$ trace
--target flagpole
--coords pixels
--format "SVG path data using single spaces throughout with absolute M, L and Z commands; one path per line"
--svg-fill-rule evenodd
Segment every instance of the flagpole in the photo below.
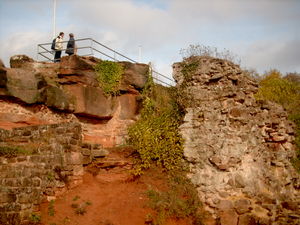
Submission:
M 53 0 L 53 38 L 57 37 L 56 36 L 56 0 Z

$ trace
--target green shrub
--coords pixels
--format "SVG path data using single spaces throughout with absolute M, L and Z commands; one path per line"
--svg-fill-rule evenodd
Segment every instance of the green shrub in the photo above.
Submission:
M 41 215 L 35 213 L 31 213 L 33 214 L 30 214 L 29 218 L 30 222 L 32 222 L 34 224 L 39 224 L 41 220 Z
M 116 62 L 108 61 L 100 61 L 94 68 L 97 74 L 97 79 L 101 87 L 106 95 L 115 95 L 119 94 L 119 88 L 122 77 L 124 70 L 122 65 Z
M 49 203 L 48 208 L 48 215 L 50 216 L 54 216 L 55 214 L 55 210 L 54 203 L 55 205 L 55 200 L 51 200 Z
M 0 157 L 3 156 L 9 158 L 15 157 L 21 155 L 29 155 L 34 153 L 34 149 L 30 149 L 19 146 L 0 146 Z
M 167 218 L 174 218 L 179 219 L 188 218 L 192 220 L 194 225 L 198 225 L 202 224 L 202 220 L 204 216 L 201 211 L 202 207 L 196 190 L 194 186 L 191 182 L 182 172 L 178 172 L 175 176 L 174 173 L 169 179 L 169 185 L 168 190 L 164 192 L 151 189 L 146 192 L 149 199 L 149 207 L 156 211 L 156 216 L 149 215 L 147 216 L 152 218 L 154 224 L 160 225 L 164 223 Z
M 300 84 L 295 82 L 290 81 L 287 79 L 283 79 L 281 73 L 276 70 L 271 70 L 265 74 L 265 78 L 260 81 L 260 87 L 256 95 L 257 100 L 266 100 L 273 101 L 282 105 L 288 112 L 290 114 L 300 113 Z
M 296 125 L 296 138 L 295 142 L 297 147 L 297 157 L 293 160 L 293 164 L 300 173 L 300 85 L 298 76 L 293 76 L 292 79 L 288 77 L 282 79 L 282 74 L 276 70 L 271 70 L 265 74 L 263 78 L 260 82 L 260 87 L 255 97 L 259 100 L 267 100 L 275 102 L 281 104 L 287 111 L 289 115 L 289 119 L 293 121 Z
M 133 170 L 133 174 L 137 176 L 142 174 L 144 169 L 148 169 L 153 162 L 161 166 L 167 170 L 172 170 L 180 168 L 182 166 L 183 152 L 183 140 L 179 133 L 178 129 L 181 119 L 181 115 L 172 95 L 173 89 L 154 84 L 151 78 L 150 78 L 143 92 L 143 107 L 140 118 L 134 125 L 129 128 L 129 132 L 128 144 L 132 146 L 136 150 L 137 156 L 137 161 Z
M 241 64 L 241 59 L 235 54 L 229 50 L 224 48 L 222 49 L 221 50 L 216 47 L 203 45 L 199 44 L 190 44 L 187 48 L 183 49 L 180 50 L 180 53 L 184 59 L 186 59 L 195 56 L 204 56 L 228 60 L 237 64 Z

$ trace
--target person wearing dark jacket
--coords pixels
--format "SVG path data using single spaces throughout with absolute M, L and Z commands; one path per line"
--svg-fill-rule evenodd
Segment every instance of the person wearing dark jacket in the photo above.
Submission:
M 70 38 L 67 44 L 66 54 L 68 54 L 70 56 L 77 53 L 75 52 L 77 51 L 74 38 L 74 34 L 72 33 L 70 33 L 69 36 Z

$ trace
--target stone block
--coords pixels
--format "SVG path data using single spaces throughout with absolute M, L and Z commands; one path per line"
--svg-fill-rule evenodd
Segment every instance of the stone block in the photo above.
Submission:
M 300 207 L 297 202 L 289 201 L 285 201 L 281 203 L 282 207 L 289 210 L 293 211 L 297 212 L 296 211 L 300 210 Z
M 226 200 L 221 200 L 218 205 L 217 208 L 221 211 L 225 211 L 232 210 L 234 207 L 232 201 Z
M 223 225 L 237 225 L 238 223 L 238 216 L 236 212 L 234 211 L 236 210 L 224 210 L 226 211 L 221 211 L 219 214 L 220 220 L 220 224 Z
M 8 203 L 12 203 L 16 202 L 17 196 L 15 193 L 7 193 L 6 196 L 6 202 Z
M 65 134 L 66 130 L 64 127 L 60 127 L 56 129 L 56 133 L 59 134 Z
M 33 155 L 30 157 L 30 161 L 34 163 L 39 163 L 41 161 L 42 157 L 42 156 L 37 155 Z
M 90 156 L 83 156 L 83 160 L 82 163 L 83 165 L 87 165 L 91 163 L 92 161 L 92 157 Z
M 78 145 L 78 140 L 73 138 L 71 138 L 69 142 L 71 145 Z
M 246 214 L 242 215 L 239 216 L 239 221 L 238 225 L 255 225 L 257 224 L 254 217 L 250 215 Z
M 92 157 L 96 158 L 100 157 L 104 157 L 108 155 L 109 153 L 109 151 L 105 149 L 99 149 L 97 150 L 92 150 L 91 153 Z
M 92 148 L 93 150 L 97 149 L 101 149 L 103 146 L 101 144 L 95 143 L 93 145 L 92 143 Z
M 35 187 L 40 187 L 42 182 L 40 178 L 35 177 L 35 178 L 32 179 L 32 185 Z
M 31 194 L 26 194 L 22 193 L 18 195 L 18 203 L 22 204 L 26 204 L 34 202 L 33 201 L 33 199 Z
M 23 178 L 22 182 L 22 186 L 27 187 L 33 186 L 32 185 L 32 179 L 30 178 L 24 177 L 26 178 Z
M 84 148 L 88 149 L 92 149 L 92 144 L 84 142 L 85 143 L 82 143 L 81 147 Z
M 238 188 L 244 188 L 246 185 L 244 178 L 239 174 L 236 174 L 235 177 L 235 186 Z
M 238 214 L 243 214 L 251 211 L 251 202 L 249 200 L 245 199 L 238 199 L 240 200 L 236 200 L 234 203 L 234 206 Z
M 27 156 L 20 156 L 18 157 L 17 158 L 18 163 L 19 162 L 23 162 L 27 160 Z
M 16 183 L 14 178 L 7 178 L 3 180 L 3 185 L 6 186 L 11 187 L 15 187 L 16 186 L 15 183 Z
M 83 166 L 81 165 L 76 165 L 78 166 L 74 166 L 73 171 L 73 175 L 76 176 L 82 176 L 84 172 Z
M 91 150 L 89 149 L 82 149 L 81 152 L 83 156 L 90 156 L 91 154 Z
M 1 213 L 0 216 L 0 224 L 7 225 L 17 225 L 21 223 L 21 219 L 20 214 L 15 212 L 10 212 L 12 213 Z
M 82 164 L 83 160 L 83 157 L 81 153 L 79 152 L 70 152 L 66 153 L 66 162 L 67 164 L 76 165 Z

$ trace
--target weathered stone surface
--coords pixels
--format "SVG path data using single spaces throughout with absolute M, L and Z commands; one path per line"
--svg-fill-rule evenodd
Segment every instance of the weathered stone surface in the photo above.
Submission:
M 47 87 L 42 94 L 42 98 L 45 104 L 45 105 L 61 110 L 70 111 L 70 112 L 74 111 L 74 104 L 75 100 L 65 92 L 64 91 L 62 88 L 63 87 L 49 86 L 51 87 Z
M 219 216 L 226 224 L 237 224 L 237 215 L 240 215 L 240 224 L 253 223 L 253 218 L 260 223 L 264 220 L 271 221 L 280 216 L 286 224 L 297 224 L 297 219 L 291 219 L 285 211 L 300 215 L 300 211 L 293 202 L 300 198 L 299 187 L 300 177 L 293 167 L 290 161 L 295 155 L 293 124 L 288 120 L 286 112 L 279 105 L 268 102 L 256 101 L 254 96 L 258 87 L 257 83 L 246 75 L 238 66 L 228 61 L 207 57 L 192 57 L 182 62 L 173 64 L 173 76 L 177 82 L 178 91 L 181 95 L 178 100 L 186 112 L 183 123 L 180 128 L 184 141 L 184 155 L 190 163 L 190 174 L 188 175 L 196 186 L 200 197 L 205 199 L 205 207 L 217 217 Z M 217 207 L 211 202 L 219 200 Z M 259 205 L 268 205 L 268 209 L 264 209 Z M 283 206 L 278 209 L 277 204 Z M 232 212 L 233 218 L 228 212 Z M 187 72 L 187 68 L 192 68 Z M 213 192 L 214 196 L 209 194 Z
M 36 62 L 24 55 L 11 56 L 11 69 L 0 69 L 0 94 L 13 96 L 29 104 L 36 103 L 43 103 L 47 106 L 85 116 L 102 119 L 108 119 L 112 118 L 119 100 L 122 111 L 119 113 L 120 119 L 133 119 L 139 105 L 135 97 L 139 95 L 139 90 L 144 87 L 148 74 L 148 65 L 144 64 L 134 64 L 127 62 L 120 62 L 125 67 L 120 89 L 122 94 L 118 98 L 105 95 L 99 85 L 94 67 L 101 60 L 93 57 L 82 57 L 75 55 L 62 57 L 61 63 L 44 63 Z
M 120 106 L 119 107 L 119 113 L 118 115 L 119 119 L 123 120 L 130 119 L 134 119 L 138 113 L 139 107 L 138 101 L 137 99 L 137 95 L 129 94 L 125 94 L 118 97 L 117 100 Z
M 238 225 L 257 225 L 255 218 L 250 215 L 245 214 L 240 216 L 239 215 L 238 221 Z
M 84 115 L 106 119 L 112 117 L 115 109 L 116 101 L 114 97 L 109 96 L 105 96 L 101 88 L 99 87 L 87 87 L 80 85 L 69 85 L 64 87 L 64 93 L 68 93 L 69 105 L 72 104 L 69 108 L 73 108 L 74 113 L 77 114 Z
M 5 68 L 5 66 L 2 60 L 0 58 L 0 70 Z
M 5 193 L 0 192 L 0 224 L 18 224 L 18 222 L 9 223 L 16 217 L 21 221 L 44 199 L 54 199 L 56 193 L 63 193 L 67 183 L 72 187 L 81 182 L 83 173 L 83 166 L 91 163 L 93 157 L 105 157 L 109 152 L 102 147 L 112 147 L 124 143 L 128 126 L 135 122 L 140 105 L 140 89 L 144 86 L 148 72 L 148 66 L 143 64 L 130 64 L 124 62 L 125 72 L 121 87 L 119 96 L 109 97 L 104 95 L 96 79 L 96 75 L 93 68 L 100 60 L 92 57 L 63 57 L 61 63 L 46 63 L 36 62 L 25 56 L 16 56 L 11 59 L 12 68 L 0 68 L 0 94 L 15 97 L 27 104 L 18 104 L 20 101 L 9 104 L 0 101 L 0 144 L 17 144 L 23 147 L 30 147 L 33 153 L 8 158 L 0 157 L 0 187 Z M 128 166 L 128 162 L 104 160 L 103 167 Z M 83 138 L 91 143 L 82 143 Z M 88 134 L 92 138 L 87 140 Z
M 31 58 L 25 55 L 15 55 L 10 58 L 10 67 L 13 68 L 24 68 L 28 67 L 29 63 L 31 63 L 35 61 Z
M 53 198 L 56 193 L 56 189 L 60 190 L 66 186 L 66 181 L 73 185 L 73 179 L 75 176 L 76 183 L 80 183 L 81 178 L 83 174 L 83 164 L 88 162 L 84 162 L 84 158 L 81 151 L 81 134 L 82 130 L 80 124 L 71 122 L 72 123 L 64 123 L 14 128 L 10 130 L 5 130 L 0 128 L 0 145 L 11 144 L 18 145 L 22 148 L 31 148 L 38 147 L 38 150 L 33 151 L 31 155 L 23 155 L 11 158 L 6 158 L 1 155 L 0 160 L 0 216 L 0 224 L 18 224 L 26 218 L 38 204 L 40 204 L 43 198 Z M 77 146 L 70 147 L 64 143 L 73 140 L 73 136 L 78 136 L 77 141 Z M 54 143 L 50 135 L 57 135 L 64 135 L 64 139 L 56 138 Z M 16 120 L 19 120 L 18 115 Z
M 104 157 L 108 155 L 109 153 L 109 151 L 105 149 L 95 149 L 97 150 L 92 150 L 91 153 L 92 157 L 98 158 L 99 157 Z
M 69 164 L 74 165 L 78 165 L 82 164 L 83 158 L 83 157 L 81 153 L 82 152 L 69 152 L 71 153 L 66 153 L 66 163 Z
M 238 223 L 238 216 L 234 210 L 228 210 L 224 211 L 221 211 L 219 215 L 220 217 L 220 224 L 223 225 L 237 225 Z
M 146 83 L 149 71 L 149 66 L 145 64 L 139 64 L 141 63 L 134 64 L 127 62 L 121 62 L 121 63 L 123 66 L 125 71 L 121 83 L 121 89 L 128 90 L 128 89 L 130 86 L 135 88 L 138 89 L 142 89 Z
M 1 59 L 0 60 L 0 88 L 1 88 L 5 87 L 7 80 L 6 70 L 4 65 Z
M 238 214 L 243 214 L 248 212 L 251 211 L 251 202 L 249 200 L 245 199 L 240 199 L 234 202 L 234 206 Z
M 40 88 L 38 84 L 43 83 L 43 78 L 32 71 L 31 70 L 17 69 L 8 69 L 7 72 L 7 80 L 6 87 L 9 94 L 27 103 L 35 103 L 39 101 L 40 101 L 40 92 L 41 86 Z

